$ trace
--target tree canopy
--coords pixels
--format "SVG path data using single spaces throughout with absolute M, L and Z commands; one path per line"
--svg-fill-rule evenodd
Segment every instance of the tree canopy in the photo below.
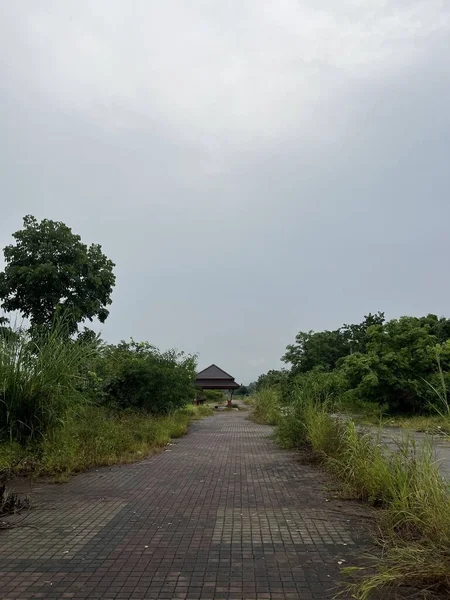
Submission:
M 344 399 L 360 401 L 373 401 L 386 406 L 392 412 L 423 412 L 444 403 L 444 410 L 450 410 L 448 390 L 450 390 L 450 319 L 430 314 L 423 317 L 403 317 L 385 322 L 384 312 L 366 315 L 360 324 L 345 324 L 337 330 L 317 332 L 298 332 L 294 344 L 288 345 L 283 360 L 292 366 L 288 374 L 289 381 L 298 387 L 314 385 L 329 394 L 334 394 Z M 257 381 L 268 381 L 274 385 L 272 371 Z
M 368 327 L 384 323 L 384 313 L 368 314 L 360 324 L 350 325 L 344 324 L 341 328 L 332 331 L 312 332 L 314 331 L 304 332 L 300 331 L 296 336 L 294 344 L 287 345 L 285 356 L 281 357 L 284 362 L 291 364 L 293 373 L 305 373 L 317 367 L 330 371 L 334 369 L 341 359 L 356 351 L 365 352 Z
M 4 311 L 19 311 L 30 320 L 32 326 L 50 325 L 58 313 L 63 313 L 70 322 L 71 331 L 76 331 L 79 323 L 96 318 L 103 323 L 110 312 L 106 308 L 111 302 L 111 294 L 115 282 L 114 263 L 103 254 L 101 246 L 97 244 L 85 245 L 79 235 L 74 234 L 70 228 L 61 222 L 44 219 L 40 222 L 33 216 L 29 215 L 23 218 L 23 228 L 13 234 L 15 243 L 4 248 L 5 270 L 0 275 L 0 298 Z

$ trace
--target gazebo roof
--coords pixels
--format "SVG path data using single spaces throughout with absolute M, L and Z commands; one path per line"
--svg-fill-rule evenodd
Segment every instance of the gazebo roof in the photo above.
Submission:
M 208 367 L 197 374 L 197 379 L 218 379 L 222 380 L 227 379 L 234 381 L 233 377 L 218 367 L 214 363 Z
M 232 376 L 214 364 L 213 364 L 208 367 L 197 374 L 196 379 L 196 385 L 201 388 L 206 389 L 236 389 L 240 387 Z

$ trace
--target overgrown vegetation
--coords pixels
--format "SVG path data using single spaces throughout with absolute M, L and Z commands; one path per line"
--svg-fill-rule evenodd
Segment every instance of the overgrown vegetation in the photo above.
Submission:
M 0 274 L 0 296 L 5 310 L 18 310 L 31 321 L 29 329 L 12 327 L 4 316 L 0 320 L 0 472 L 66 474 L 95 466 L 135 460 L 162 446 L 185 432 L 189 420 L 208 413 L 208 408 L 189 406 L 195 396 L 195 357 L 173 350 L 163 352 L 146 342 L 122 342 L 117 345 L 107 345 L 90 329 L 78 332 L 78 324 L 95 317 L 103 322 L 108 314 L 107 307 L 114 282 L 113 263 L 103 255 L 99 245 L 87 246 L 63 223 L 44 220 L 39 223 L 33 216 L 24 218 L 24 228 L 14 234 L 16 243 L 5 248 L 5 272 Z
M 379 530 L 378 541 L 383 548 L 381 560 L 364 568 L 346 570 L 358 575 L 348 587 L 356 599 L 367 600 L 376 591 L 390 586 L 407 585 L 419 585 L 430 590 L 450 592 L 450 500 L 448 483 L 444 481 L 435 462 L 431 444 L 418 446 L 413 440 L 407 437 L 399 444 L 397 452 L 388 451 L 371 435 L 358 433 L 354 422 L 333 417 L 333 401 L 330 392 L 321 386 L 321 380 L 310 375 L 308 384 L 291 390 L 288 403 L 277 389 L 266 389 L 253 396 L 254 413 L 259 422 L 277 423 L 277 440 L 283 447 L 294 448 L 307 445 L 340 480 L 354 497 L 379 508 Z
M 253 396 L 251 401 L 252 407 L 252 419 L 258 423 L 272 425 L 277 425 L 280 420 L 280 414 L 279 395 L 276 389 L 270 388 L 264 388 L 255 396 Z
M 253 384 L 256 391 L 266 387 L 277 388 L 285 397 L 293 388 L 301 388 L 311 375 L 317 384 L 327 388 L 349 412 L 359 412 L 393 416 L 400 415 L 439 415 L 444 421 L 450 417 L 450 319 L 429 315 L 425 317 L 406 317 L 385 321 L 383 312 L 365 317 L 362 323 L 354 325 L 344 325 L 337 330 L 318 332 L 299 332 L 293 344 L 288 345 L 282 360 L 290 367 L 284 370 L 272 370 L 262 376 Z
M 198 390 L 197 396 L 201 402 L 218 403 L 223 403 L 227 398 L 226 393 L 222 390 L 215 390 L 211 389 L 211 390 L 206 389 L 204 390 Z
M 352 570 L 356 576 L 350 590 L 356 599 L 367 600 L 374 592 L 389 586 L 412 585 L 431 591 L 450 593 L 450 491 L 448 482 L 443 479 L 436 464 L 431 442 L 418 444 L 406 435 L 395 451 L 385 448 L 376 435 L 359 433 L 354 420 L 380 426 L 387 424 L 436 433 L 450 431 L 450 320 L 432 315 L 424 317 L 406 317 L 385 321 L 383 312 L 366 316 L 361 324 L 343 326 L 333 331 L 299 332 L 283 357 L 290 369 L 273 370 L 259 377 L 253 386 L 256 392 L 251 398 L 256 421 L 277 425 L 277 439 L 281 445 L 291 448 L 307 445 L 343 483 L 353 496 L 378 508 L 379 531 L 378 540 L 383 549 L 380 560 L 365 569 Z M 354 418 L 338 418 L 341 411 Z
M 191 416 L 203 413 L 200 409 L 185 410 L 194 397 L 195 358 L 173 351 L 161 353 L 147 343 L 123 342 L 117 346 L 104 346 L 92 340 L 71 339 L 64 327 L 64 322 L 56 322 L 53 328 L 42 330 L 39 335 L 18 331 L 15 336 L 0 335 L 0 469 L 38 473 L 74 472 L 96 465 L 124 462 L 144 456 L 151 449 L 165 445 L 173 437 L 177 437 L 183 433 Z
M 190 420 L 213 413 L 208 407 L 196 407 L 189 405 L 166 416 L 156 416 L 144 412 L 108 410 L 102 407 L 88 406 L 80 413 L 68 418 L 59 426 L 49 431 L 40 441 L 30 442 L 24 446 L 13 442 L 0 444 L 0 471 L 7 471 L 11 473 L 39 475 L 67 475 L 85 470 L 92 467 L 131 462 L 145 457 L 150 453 L 166 446 L 171 440 L 185 434 Z
M 56 427 L 64 419 L 82 407 L 86 400 L 81 391 L 83 385 L 82 376 L 84 367 L 93 359 L 95 349 L 91 344 L 73 341 L 67 338 L 64 321 L 58 321 L 52 329 L 36 331 L 32 337 L 28 331 L 17 331 L 12 335 L 0 332 L 0 439 L 23 443 L 30 439 L 41 438 L 47 430 Z

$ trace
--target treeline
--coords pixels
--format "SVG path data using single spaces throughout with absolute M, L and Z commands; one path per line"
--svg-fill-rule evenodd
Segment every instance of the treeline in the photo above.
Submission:
M 322 396 L 335 396 L 348 403 L 375 402 L 391 413 L 424 413 L 434 410 L 446 414 L 450 413 L 448 394 L 450 387 L 450 319 L 438 317 L 432 314 L 422 317 L 403 317 L 386 321 L 383 312 L 366 315 L 360 324 L 345 324 L 336 330 L 317 332 L 298 332 L 293 343 L 288 346 L 282 359 L 289 367 L 283 370 L 273 370 L 259 377 L 255 388 L 277 386 L 287 399 L 294 388 L 314 385 Z

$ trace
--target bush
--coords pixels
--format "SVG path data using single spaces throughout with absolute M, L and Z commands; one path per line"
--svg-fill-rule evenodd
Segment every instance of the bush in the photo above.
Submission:
M 108 405 L 118 409 L 132 408 L 141 409 L 154 414 L 166 414 L 184 406 L 195 398 L 195 358 L 173 351 L 163 353 L 146 343 L 137 343 L 133 341 L 129 343 L 122 342 L 118 347 L 110 347 L 105 357 L 106 365 L 100 365 L 105 374 L 104 397 L 104 402 Z
M 433 334 L 426 320 L 403 316 L 401 319 L 390 321 L 383 326 L 379 325 L 368 329 L 367 354 L 355 353 L 345 358 L 341 363 L 340 368 L 348 383 L 348 388 L 353 391 L 353 397 L 360 400 L 386 403 L 390 413 L 421 413 L 431 411 L 437 400 L 435 389 L 440 388 L 450 389 L 450 339 L 438 344 L 438 337 Z M 445 407 L 448 412 L 447 392 L 445 390 L 445 400 L 438 405 Z
M 214 402 L 218 403 L 222 402 L 226 400 L 226 396 L 223 391 L 219 390 L 202 390 L 201 393 L 201 397 L 204 401 L 209 402 Z

